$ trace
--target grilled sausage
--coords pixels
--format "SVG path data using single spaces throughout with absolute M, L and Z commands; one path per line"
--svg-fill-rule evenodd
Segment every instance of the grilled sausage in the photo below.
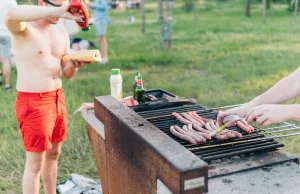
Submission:
M 205 141 L 206 143 L 206 139 L 202 136 L 198 136 L 200 135 L 194 133 L 194 132 L 189 130 L 187 125 L 185 125 L 181 128 L 184 130 L 194 139 L 198 142 L 201 143 Z M 193 124 L 188 124 L 191 125 Z
M 251 133 L 255 131 L 255 129 L 252 125 L 248 124 L 247 126 L 251 129 Z
M 237 120 L 237 125 L 243 130 L 247 132 L 249 135 L 252 131 L 251 128 L 250 128 L 243 123 L 244 122 L 238 121 Z
M 175 112 L 173 112 L 172 115 L 173 116 L 182 123 L 188 125 L 188 124 L 192 124 L 192 122 L 184 118 L 179 114 Z
M 235 134 L 230 131 L 232 130 L 224 129 L 220 132 L 219 133 L 219 134 L 224 135 L 225 135 L 229 138 L 234 138 L 237 136 Z M 212 127 L 212 128 L 216 130 L 218 128 L 212 120 L 210 120 L 210 124 Z
M 203 136 L 203 133 L 198 132 L 193 129 L 193 125 L 191 124 L 187 125 L 187 127 L 188 131 L 194 134 L 203 140 L 204 143 L 207 142 L 207 138 Z
M 187 129 L 180 128 L 179 126 L 174 126 L 175 130 L 179 131 L 178 132 L 188 136 L 195 140 L 197 143 L 198 143 L 202 142 L 198 139 L 200 138 L 194 137 L 194 135 L 190 134 L 187 130 L 186 132 Z
M 195 130 L 203 133 L 210 134 L 211 131 L 208 130 L 201 127 L 197 125 L 193 124 L 193 129 L 195 129 Z
M 201 127 L 205 125 L 205 122 L 201 119 L 194 115 L 194 114 L 198 114 L 194 111 L 192 112 L 188 112 L 187 114 L 189 115 L 194 119 L 198 121 L 198 123 L 202 124 L 201 125 Z
M 236 131 L 232 130 L 230 130 L 231 132 L 235 134 L 235 136 L 239 138 L 243 137 L 242 134 Z M 227 128 L 227 130 L 228 130 L 228 129 Z
M 175 127 L 173 126 L 170 127 L 170 132 L 175 136 L 183 140 L 185 140 L 194 145 L 195 144 L 197 144 L 197 142 L 192 138 L 191 137 L 184 134 L 180 133 L 176 130 L 175 131 Z
M 210 126 L 210 122 L 206 122 L 205 127 L 207 130 L 211 131 L 215 131 L 215 129 L 214 129 Z
M 192 131 L 200 136 L 202 136 L 202 137 L 206 139 L 204 140 L 211 140 L 211 136 L 207 133 L 200 132 L 193 129 L 193 125 L 188 125 L 188 129 L 191 131 Z
M 209 122 L 209 119 L 204 118 L 200 116 L 194 111 L 193 113 L 194 115 L 195 116 L 199 118 L 205 122 L 205 123 Z
M 213 136 L 212 137 L 219 140 L 224 140 L 228 139 L 228 136 L 226 134 L 222 133 L 218 133 Z M 213 120 L 209 120 L 209 122 L 207 122 L 205 126 L 206 126 L 206 128 L 211 130 L 214 131 L 217 129 L 212 127 L 216 127 L 214 124 Z
M 181 117 L 182 116 L 186 119 L 190 121 L 194 124 L 198 124 L 198 125 L 202 126 L 201 123 L 200 123 L 189 115 L 190 114 L 185 113 L 181 113 Z

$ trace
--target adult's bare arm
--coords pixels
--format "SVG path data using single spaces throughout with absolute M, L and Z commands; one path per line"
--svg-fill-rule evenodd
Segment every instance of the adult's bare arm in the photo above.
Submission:
M 75 16 L 68 12 L 69 7 L 69 3 L 67 3 L 59 7 L 48 7 L 29 5 L 23 5 L 17 6 L 9 10 L 6 16 L 5 21 L 6 25 L 11 32 L 14 33 L 18 33 L 23 32 L 26 28 L 26 22 L 28 22 L 49 18 L 62 18 L 80 21 L 82 20 L 81 17 Z
M 225 116 L 232 115 L 237 115 L 241 117 L 245 117 L 245 116 L 250 114 L 254 107 L 265 104 L 280 104 L 285 102 L 295 97 L 300 95 L 300 86 L 296 83 L 300 83 L 300 68 L 299 68 L 294 71 L 294 72 L 282 79 L 278 82 L 272 87 L 264 93 L 258 96 L 249 102 L 239 107 L 227 110 L 228 111 L 221 112 L 219 113 L 218 118 L 218 124 L 221 125 L 223 124 L 223 120 Z M 232 122 L 229 122 L 225 124 L 228 127 L 232 126 L 236 123 Z

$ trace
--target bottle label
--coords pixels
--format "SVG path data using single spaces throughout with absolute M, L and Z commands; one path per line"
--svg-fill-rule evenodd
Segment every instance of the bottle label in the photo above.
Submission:
M 137 82 L 137 86 L 143 86 L 143 84 L 142 80 L 138 80 Z

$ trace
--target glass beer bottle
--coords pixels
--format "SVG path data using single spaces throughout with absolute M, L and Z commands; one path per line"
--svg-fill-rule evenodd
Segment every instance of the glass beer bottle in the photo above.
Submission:
M 135 93 L 136 89 L 138 80 L 138 78 L 140 75 L 139 71 L 138 73 L 137 71 L 135 74 L 135 80 L 133 84 L 133 97 L 136 101 L 136 91 Z
M 136 90 L 135 91 L 136 95 L 136 99 L 139 104 L 141 104 L 145 103 L 145 88 L 144 90 L 143 85 L 142 76 L 139 76 L 138 78 Z

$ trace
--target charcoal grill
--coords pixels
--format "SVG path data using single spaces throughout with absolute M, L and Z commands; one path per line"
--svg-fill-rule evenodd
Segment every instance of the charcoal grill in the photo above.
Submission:
M 285 146 L 283 144 L 278 142 L 271 138 L 267 139 L 261 139 L 266 136 L 262 135 L 257 127 L 255 133 L 248 134 L 242 130 L 238 127 L 233 127 L 229 129 L 237 131 L 243 135 L 243 137 L 237 139 L 227 140 L 226 142 L 218 140 L 212 140 L 205 144 L 191 145 L 185 141 L 178 138 L 171 134 L 169 130 L 171 125 L 177 125 L 181 127 L 184 125 L 170 115 L 172 112 L 183 113 L 183 112 L 196 111 L 199 116 L 209 119 L 217 120 L 217 112 L 216 112 L 201 105 L 195 105 L 191 106 L 187 106 L 168 109 L 164 109 L 163 111 L 149 111 L 137 113 L 146 119 L 155 126 L 174 139 L 179 143 L 198 156 L 203 160 L 209 163 L 210 161 L 239 155 L 243 154 L 247 154 L 259 151 L 267 151 Z
M 200 105 L 193 105 L 163 109 L 141 112 L 135 112 L 122 104 L 111 96 L 102 96 L 94 98 L 95 110 L 88 113 L 83 113 L 88 123 L 88 132 L 90 141 L 95 155 L 104 193 L 119 193 L 130 194 L 134 193 L 185 194 L 201 193 L 208 192 L 209 178 L 213 183 L 220 177 L 225 177 L 240 172 L 288 162 L 299 163 L 298 157 L 278 149 L 285 145 L 275 140 L 274 130 L 280 131 L 291 127 L 267 129 L 261 129 L 255 126 L 255 133 L 247 134 L 236 126 L 231 129 L 242 133 L 243 138 L 224 141 L 214 140 L 204 144 L 192 145 L 172 135 L 169 131 L 170 125 L 183 125 L 171 116 L 172 111 L 179 113 L 183 112 L 196 111 L 199 116 L 215 120 L 217 115 L 216 110 Z

